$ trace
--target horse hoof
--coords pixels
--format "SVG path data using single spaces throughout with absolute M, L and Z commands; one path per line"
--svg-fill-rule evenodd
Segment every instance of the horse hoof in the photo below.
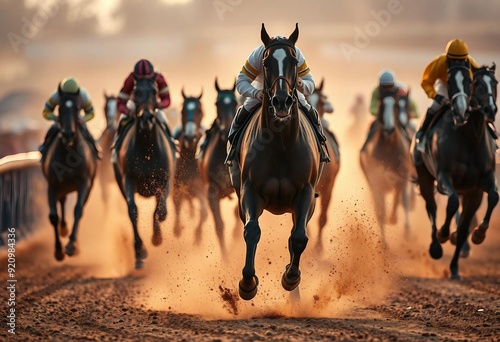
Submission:
M 64 260 L 65 255 L 64 254 L 62 251 L 62 249 L 59 249 L 55 251 L 55 258 L 57 261 L 61 261 Z
M 452 233 L 450 237 L 450 243 L 455 246 L 456 246 L 457 242 L 457 233 L 456 231 Z
M 76 256 L 78 253 L 78 248 L 76 243 L 75 243 L 70 242 L 66 245 L 65 250 L 66 255 L 71 256 Z
M 140 269 L 144 268 L 144 262 L 140 259 L 136 259 L 135 264 L 135 269 Z
M 60 229 L 60 233 L 61 237 L 67 237 L 69 233 L 69 231 L 66 225 L 64 224 L 65 225 L 61 225 Z
M 438 241 L 442 244 L 447 242 L 448 241 L 450 237 L 449 234 L 445 235 L 443 235 L 441 229 L 437 232 L 437 237 Z
M 436 260 L 442 258 L 443 254 L 443 250 L 441 245 L 439 243 L 435 242 L 436 243 L 431 243 L 429 250 L 431 257 Z
M 295 279 L 288 278 L 287 273 L 289 267 L 288 265 L 285 271 L 282 276 L 282 287 L 287 291 L 292 291 L 300 284 L 301 278 L 300 271 L 299 274 Z
M 455 281 L 459 281 L 463 279 L 460 275 L 460 274 L 457 273 L 453 273 L 450 278 L 451 280 Z
M 259 281 L 258 277 L 254 275 L 250 285 L 251 286 L 245 286 L 243 278 L 239 283 L 239 296 L 244 300 L 250 300 L 254 298 L 257 292 Z M 247 291 L 247 287 L 249 287 L 252 289 L 248 290 Z
M 475 228 L 472 235 L 471 239 L 474 244 L 481 244 L 485 239 L 486 232 L 482 230 L 479 228 Z
M 159 233 L 154 233 L 152 239 L 152 244 L 155 246 L 159 246 L 161 245 L 163 240 L 162 237 L 161 232 L 157 232 Z
M 141 260 L 143 260 L 147 258 L 148 257 L 148 253 L 147 250 L 143 247 L 141 247 L 141 248 L 137 254 L 136 257 L 136 259 Z
M 466 250 L 462 249 L 460 252 L 460 258 L 466 259 L 467 258 L 470 256 L 470 250 Z

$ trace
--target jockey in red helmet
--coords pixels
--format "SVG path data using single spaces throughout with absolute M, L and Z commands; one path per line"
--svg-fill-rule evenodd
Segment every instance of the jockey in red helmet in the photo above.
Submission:
M 131 121 L 130 115 L 135 109 L 135 104 L 137 95 L 135 91 L 137 83 L 143 81 L 150 81 L 156 90 L 156 95 L 161 100 L 158 104 L 158 110 L 156 115 L 162 125 L 171 138 L 171 135 L 168 129 L 167 120 L 163 109 L 168 108 L 171 103 L 168 85 L 164 77 L 161 73 L 155 71 L 151 62 L 145 59 L 141 59 L 135 64 L 133 72 L 128 75 L 118 95 L 117 108 L 122 115 L 118 129 L 117 140 L 124 136 L 125 129 Z

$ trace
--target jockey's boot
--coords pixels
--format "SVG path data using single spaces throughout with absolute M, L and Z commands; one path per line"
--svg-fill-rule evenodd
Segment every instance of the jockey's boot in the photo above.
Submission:
M 242 106 L 237 110 L 237 111 L 233 120 L 228 136 L 228 140 L 230 144 L 230 147 L 225 163 L 228 166 L 232 166 L 232 161 L 234 160 L 236 145 L 238 139 L 237 139 L 243 126 L 251 115 L 251 113 Z
M 59 131 L 56 124 L 53 124 L 49 129 L 46 134 L 44 141 L 39 147 L 38 149 L 41 154 L 42 154 L 42 158 L 44 157 L 48 149 L 48 148 L 53 141 Z
M 435 112 L 429 108 L 426 113 L 424 120 L 419 130 L 415 133 L 416 145 L 417 149 L 421 152 L 425 152 L 425 147 L 426 143 L 425 134 L 426 134 L 432 120 L 434 116 Z
M 319 120 L 319 115 L 316 109 L 311 105 L 309 110 L 304 106 L 302 106 L 302 110 L 309 120 L 313 125 L 316 135 L 321 145 L 319 149 L 320 153 L 320 162 L 330 162 L 331 160 L 328 153 L 328 148 L 326 144 L 326 136 L 324 135 L 323 130 L 320 119 Z

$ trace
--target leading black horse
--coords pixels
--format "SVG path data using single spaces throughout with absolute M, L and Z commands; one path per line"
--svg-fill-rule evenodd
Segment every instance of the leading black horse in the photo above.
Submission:
M 271 40 L 263 24 L 261 32 L 261 39 L 265 47 L 263 62 L 264 96 L 262 107 L 250 120 L 236 148 L 236 160 L 230 168 L 231 180 L 239 199 L 240 217 L 244 224 L 244 236 L 247 249 L 243 277 L 239 283 L 239 296 L 248 301 L 256 295 L 258 284 L 258 279 L 255 273 L 255 255 L 261 232 L 258 220 L 265 209 L 276 215 L 292 212 L 293 226 L 289 240 L 290 263 L 286 267 L 282 277 L 282 286 L 290 292 L 299 285 L 301 278 L 299 267 L 300 258 L 307 245 L 308 239 L 306 229 L 315 207 L 315 190 L 321 171 L 320 154 L 313 127 L 304 114 L 299 110 L 296 92 L 297 78 L 297 61 L 295 44 L 299 34 L 298 25 L 288 39 L 280 38 Z
M 440 243 L 446 242 L 450 235 L 450 223 L 459 207 L 459 195 L 462 195 L 462 212 L 458 225 L 455 251 L 450 266 L 452 279 L 460 279 L 458 264 L 461 249 L 468 236 L 469 226 L 474 215 L 481 203 L 483 192 L 488 193 L 488 207 L 483 221 L 473 233 L 472 242 L 481 243 L 484 239 L 492 212 L 499 200 L 495 176 L 495 142 L 488 130 L 488 123 L 493 122 L 496 112 L 496 106 L 489 96 L 480 96 L 481 88 L 478 82 L 474 82 L 475 86 L 474 96 L 480 104 L 479 109 L 470 108 L 472 84 L 469 66 L 466 61 L 455 61 L 448 64 L 448 92 L 450 100 L 441 120 L 436 123 L 427 147 L 427 153 L 423 154 L 414 147 L 413 156 L 418 175 L 418 180 L 432 226 L 432 242 L 430 246 L 430 254 L 435 259 L 441 258 L 443 253 Z M 436 225 L 436 204 L 434 196 L 434 183 L 436 179 L 438 191 L 448 197 L 445 222 L 438 232 Z M 478 79 L 482 74 L 487 76 L 490 88 L 495 81 L 494 74 L 494 67 L 476 71 L 474 78 Z
M 78 252 L 77 239 L 77 234 L 80 220 L 83 214 L 83 209 L 92 188 L 96 173 L 98 157 L 93 146 L 83 136 L 79 115 L 80 110 L 76 95 L 61 93 L 57 126 L 60 132 L 48 148 L 46 154 L 42 160 L 42 171 L 48 182 L 48 200 L 50 211 L 49 218 L 55 230 L 55 258 L 60 261 L 64 259 L 59 235 L 65 237 L 68 233 L 65 218 L 65 208 L 66 196 L 72 192 L 77 191 L 77 199 L 74 211 L 74 221 L 70 239 L 65 248 L 65 253 L 69 256 L 73 256 Z M 60 221 L 57 211 L 57 201 L 61 207 L 61 219 Z

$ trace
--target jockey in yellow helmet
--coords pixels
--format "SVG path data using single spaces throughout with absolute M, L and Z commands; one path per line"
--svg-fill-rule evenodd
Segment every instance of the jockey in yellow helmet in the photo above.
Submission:
M 457 59 L 468 60 L 469 68 L 478 67 L 476 62 L 469 54 L 467 45 L 463 40 L 457 39 L 453 39 L 448 42 L 445 53 L 441 54 L 428 64 L 423 74 L 421 84 L 428 97 L 433 100 L 429 109 L 428 109 L 421 127 L 416 134 L 417 148 L 422 150 L 424 146 L 423 140 L 424 134 L 427 130 L 434 116 L 443 106 L 449 102 L 448 96 L 447 81 L 448 76 L 447 69 L 447 59 Z M 470 70 L 471 79 L 474 73 Z
M 66 77 L 58 84 L 58 89 L 54 90 L 46 102 L 42 113 L 43 117 L 48 120 L 57 121 L 58 117 L 54 112 L 55 108 L 60 105 L 61 93 L 78 95 L 77 99 L 79 107 L 84 110 L 85 114 L 80 122 L 80 124 L 84 138 L 88 140 L 94 147 L 98 156 L 99 154 L 98 148 L 85 123 L 94 117 L 94 110 L 92 102 L 88 93 L 84 88 L 80 87 L 78 80 L 73 77 Z M 43 156 L 54 139 L 56 137 L 59 130 L 56 124 L 54 123 L 47 132 L 45 139 L 39 150 Z

